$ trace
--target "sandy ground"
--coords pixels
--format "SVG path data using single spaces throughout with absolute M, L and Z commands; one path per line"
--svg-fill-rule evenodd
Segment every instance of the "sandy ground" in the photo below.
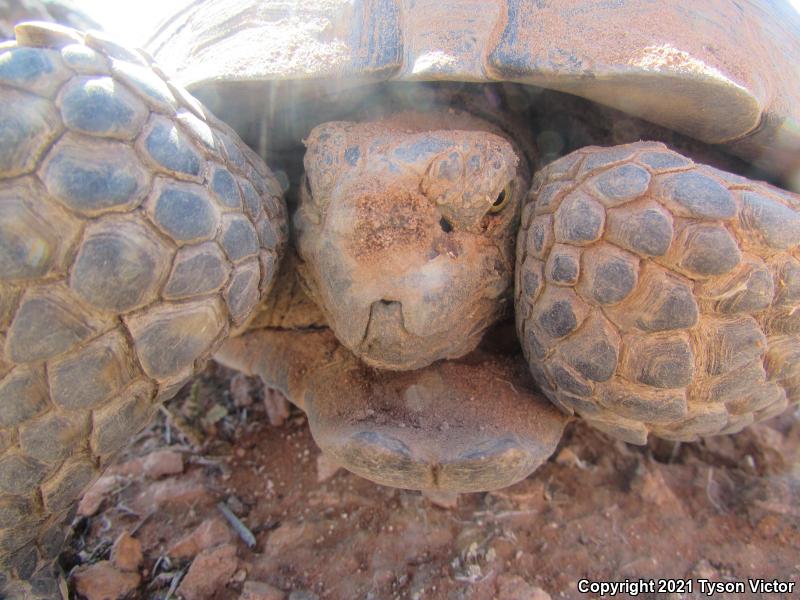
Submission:
M 91 599 L 126 595 L 130 598 L 288 599 L 292 600 L 369 598 L 529 599 L 598 597 L 577 592 L 579 579 L 694 578 L 694 597 L 699 597 L 697 579 L 744 581 L 752 577 L 800 582 L 800 419 L 793 412 L 734 436 L 714 438 L 698 444 L 652 443 L 643 449 L 614 441 L 578 423 L 570 426 L 555 456 L 530 478 L 502 491 L 433 499 L 416 492 L 381 487 L 328 464 L 314 444 L 302 413 L 294 412 L 281 427 L 268 424 L 261 387 L 239 377 L 231 388 L 233 373 L 213 364 L 170 403 L 153 426 L 141 433 L 84 500 L 62 560 L 72 587 Z M 223 516 L 223 506 L 238 519 L 240 532 Z M 684 594 L 644 594 L 638 597 L 688 597 Z

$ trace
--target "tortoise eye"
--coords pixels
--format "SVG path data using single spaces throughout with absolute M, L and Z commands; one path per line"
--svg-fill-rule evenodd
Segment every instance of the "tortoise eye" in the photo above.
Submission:
M 511 185 L 509 182 L 505 187 L 500 193 L 497 197 L 495 201 L 490 208 L 490 213 L 497 213 L 501 211 L 509 202 L 512 194 L 511 191 Z

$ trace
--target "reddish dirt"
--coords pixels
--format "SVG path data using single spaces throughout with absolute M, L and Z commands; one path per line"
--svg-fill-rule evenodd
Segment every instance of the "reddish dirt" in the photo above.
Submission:
M 586 598 L 576 588 L 578 579 L 699 578 L 726 581 L 756 577 L 800 581 L 800 422 L 792 412 L 736 435 L 693 444 L 652 443 L 644 449 L 615 442 L 579 423 L 569 428 L 555 456 L 530 478 L 504 491 L 460 496 L 455 507 L 443 508 L 419 493 L 382 487 L 341 470 L 334 472 L 320 457 L 301 412 L 294 412 L 281 427 L 269 426 L 259 389 L 248 396 L 238 384 L 230 391 L 231 372 L 213 364 L 170 403 L 154 425 L 140 434 L 105 476 L 94 498 L 103 500 L 96 515 L 78 518 L 62 560 L 74 589 L 81 572 L 98 563 L 106 576 L 118 567 L 123 581 L 136 581 L 129 570 L 139 561 L 135 542 L 123 561 L 120 535 L 126 531 L 141 544 L 140 583 L 128 598 L 306 598 L 519 599 Z M 218 504 L 223 501 L 256 539 L 252 549 L 226 523 Z M 184 471 L 171 452 L 144 458 L 167 447 L 184 455 Z M 202 524 L 196 535 L 167 552 Z

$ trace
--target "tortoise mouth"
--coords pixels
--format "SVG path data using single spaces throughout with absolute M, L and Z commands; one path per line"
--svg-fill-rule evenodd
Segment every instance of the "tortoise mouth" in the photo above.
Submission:
M 372 303 L 369 309 L 369 317 L 362 340 L 356 349 L 356 353 L 368 364 L 378 367 L 389 365 L 396 370 L 408 370 L 426 366 L 439 359 L 452 356 L 457 357 L 462 355 L 477 344 L 481 334 L 470 336 L 469 332 L 456 336 L 439 334 L 430 330 L 428 335 L 420 335 L 407 329 L 403 302 L 383 299 Z M 414 306 L 410 309 L 425 310 Z M 447 329 L 452 332 L 452 328 Z
M 359 347 L 360 352 L 372 357 L 377 361 L 398 364 L 404 364 L 409 362 L 409 352 L 408 343 L 409 333 L 405 330 L 402 303 L 398 301 L 388 300 L 378 300 L 371 305 L 369 319 L 364 334 L 364 338 Z

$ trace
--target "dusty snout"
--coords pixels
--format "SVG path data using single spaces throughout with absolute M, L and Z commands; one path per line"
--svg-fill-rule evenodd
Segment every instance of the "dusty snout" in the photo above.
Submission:
M 303 261 L 302 273 L 314 299 L 319 303 L 338 339 L 371 366 L 392 369 L 417 369 L 443 358 L 456 358 L 469 352 L 477 345 L 484 330 L 509 310 L 509 291 L 513 276 L 512 240 L 522 186 L 516 175 L 517 156 L 504 138 L 484 131 L 456 131 L 410 132 L 379 124 L 332 123 L 315 128 L 307 142 L 306 168 L 308 181 L 295 220 L 299 253 Z
M 434 203 L 420 194 L 414 199 L 382 190 L 377 199 L 371 195 L 331 206 L 325 236 L 332 250 L 326 261 L 331 266 L 328 277 L 320 273 L 315 287 L 328 311 L 333 328 L 343 343 L 371 364 L 385 368 L 406 369 L 419 368 L 441 358 L 454 358 L 470 351 L 477 343 L 484 329 L 506 306 L 506 295 L 512 276 L 512 265 L 498 248 L 475 234 L 449 227 Z

